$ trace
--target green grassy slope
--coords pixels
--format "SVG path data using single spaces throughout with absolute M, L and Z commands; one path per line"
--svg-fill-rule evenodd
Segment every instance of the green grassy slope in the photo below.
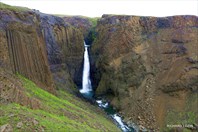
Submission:
M 14 131 L 44 131 L 42 130 L 55 132 L 82 131 L 90 132 L 99 131 L 114 131 L 112 132 L 120 131 L 99 109 L 95 108 L 89 104 L 80 100 L 73 95 L 69 94 L 64 91 L 57 91 L 57 97 L 43 90 L 37 86 L 29 80 L 19 75 L 20 80 L 22 81 L 25 88 L 24 93 L 29 97 L 35 98 L 39 100 L 41 104 L 40 109 L 32 109 L 27 106 L 22 106 L 16 103 L 11 103 L 7 104 L 3 103 L 0 103 L 1 107 L 0 108 L 0 126 L 5 124 L 9 124 L 13 127 Z M 21 126 L 19 125 L 21 122 Z
M 5 4 L 1 2 L 0 3 L 0 10 L 5 10 L 18 11 L 26 11 L 31 9 L 24 7 L 12 6 Z

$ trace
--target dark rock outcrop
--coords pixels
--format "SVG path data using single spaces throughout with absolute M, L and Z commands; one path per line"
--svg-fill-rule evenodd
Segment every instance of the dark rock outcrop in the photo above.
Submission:
M 46 44 L 47 52 L 51 70 L 52 71 L 55 82 L 58 87 L 66 88 L 70 88 L 68 89 L 67 90 L 73 91 L 77 90 L 77 88 L 71 90 L 71 88 L 75 88 L 74 83 L 79 86 L 81 86 L 82 74 L 82 66 L 84 47 L 84 40 L 82 32 L 76 28 L 73 27 L 67 24 L 62 18 L 37 12 L 39 16 L 41 21 L 40 25 Z

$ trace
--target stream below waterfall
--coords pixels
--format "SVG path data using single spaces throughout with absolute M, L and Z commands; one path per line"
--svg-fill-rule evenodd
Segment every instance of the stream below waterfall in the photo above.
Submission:
M 84 63 L 83 68 L 82 85 L 82 89 L 80 89 L 80 92 L 85 98 L 93 100 L 97 103 L 100 108 L 104 110 L 107 114 L 107 115 L 111 117 L 119 128 L 124 132 L 134 132 L 138 131 L 138 130 L 132 127 L 127 126 L 126 123 L 124 123 L 122 119 L 116 111 L 107 101 L 103 100 L 102 99 L 98 100 L 94 98 L 93 99 L 94 90 L 93 92 L 90 76 L 90 66 L 89 55 L 88 51 L 89 45 L 86 45 L 84 41 L 85 52 L 84 50 Z

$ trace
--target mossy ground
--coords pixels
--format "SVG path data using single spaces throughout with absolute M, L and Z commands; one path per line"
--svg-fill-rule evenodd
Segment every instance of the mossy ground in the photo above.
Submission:
M 37 86 L 29 80 L 19 75 L 20 81 L 21 79 L 25 88 L 24 92 L 30 97 L 38 99 L 41 103 L 40 109 L 32 109 L 27 106 L 22 106 L 16 103 L 10 103 L 6 104 L 1 102 L 0 113 L 0 126 L 8 123 L 13 127 L 14 131 L 42 131 L 42 130 L 55 132 L 80 131 L 92 132 L 95 131 L 114 131 L 112 132 L 121 131 L 113 124 L 114 123 L 107 118 L 99 109 L 95 108 L 88 103 L 82 101 L 73 95 L 68 93 L 64 91 L 57 91 L 57 96 L 51 94 L 43 90 Z M 23 125 L 19 128 L 17 128 L 17 124 L 21 121 Z

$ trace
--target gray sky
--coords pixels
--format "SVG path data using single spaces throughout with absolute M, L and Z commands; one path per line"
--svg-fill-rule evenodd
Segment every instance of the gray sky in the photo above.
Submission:
M 80 15 L 92 17 L 99 17 L 103 15 L 101 14 L 123 14 L 130 15 L 151 16 L 158 16 L 163 17 L 161 16 L 182 15 L 194 15 L 198 16 L 198 0 L 0 0 L 0 2 L 2 2 L 11 5 L 28 7 L 32 9 L 36 9 L 39 10 L 44 13 L 53 14 L 75 15 Z

